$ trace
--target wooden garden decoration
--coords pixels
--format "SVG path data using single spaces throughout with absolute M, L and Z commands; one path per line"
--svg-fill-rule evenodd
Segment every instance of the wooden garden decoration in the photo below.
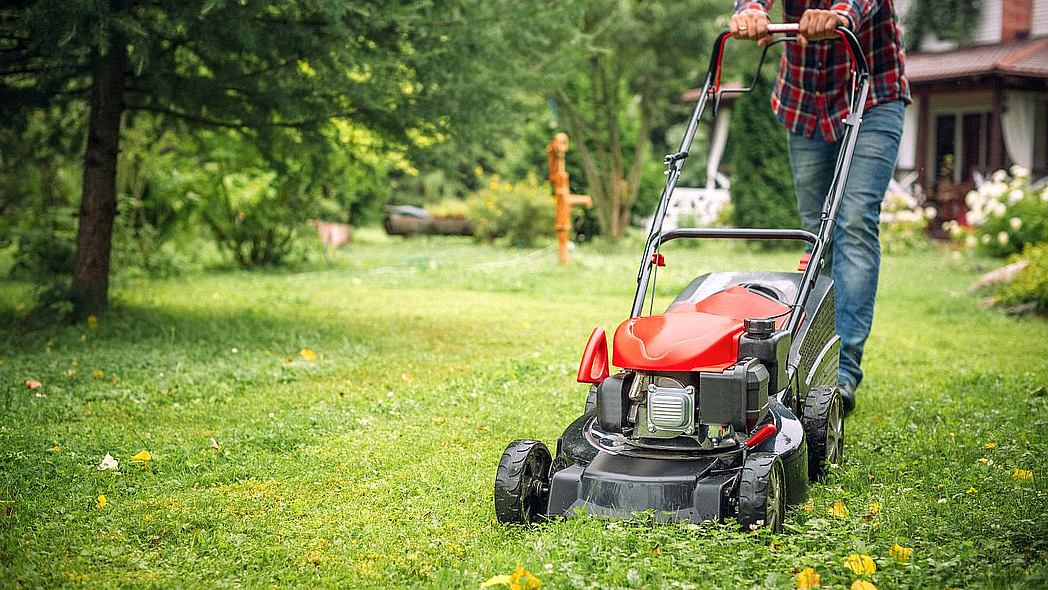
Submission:
M 558 243 L 558 256 L 560 264 L 565 265 L 569 262 L 568 238 L 571 227 L 571 207 L 580 205 L 589 208 L 593 206 L 590 196 L 570 194 L 569 177 L 566 169 L 565 156 L 568 149 L 568 136 L 562 132 L 556 134 L 551 142 L 547 145 L 548 161 L 550 172 L 549 179 L 553 186 L 556 201 L 555 210 L 555 226 Z

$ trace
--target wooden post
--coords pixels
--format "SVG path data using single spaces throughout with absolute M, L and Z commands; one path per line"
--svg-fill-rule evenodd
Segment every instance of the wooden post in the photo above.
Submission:
M 558 256 L 560 264 L 565 265 L 569 262 L 568 237 L 571 226 L 571 206 L 583 205 L 587 208 L 593 207 L 590 196 L 570 194 L 569 177 L 566 169 L 565 156 L 568 149 L 568 136 L 562 132 L 556 134 L 553 139 L 547 146 L 548 161 L 550 172 L 549 179 L 553 186 L 556 201 L 555 210 L 555 226 L 558 243 Z

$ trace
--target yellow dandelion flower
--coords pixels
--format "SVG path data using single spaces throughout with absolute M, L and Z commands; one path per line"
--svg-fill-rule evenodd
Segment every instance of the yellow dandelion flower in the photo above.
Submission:
M 913 550 L 912 548 L 904 547 L 894 543 L 889 552 L 890 557 L 895 561 L 899 563 L 906 563 L 910 560 Z
M 877 590 L 876 586 L 872 583 L 868 581 L 859 579 L 854 581 L 851 586 L 851 590 Z
M 315 361 L 317 358 L 317 354 L 312 350 L 307 348 L 303 348 L 305 349 L 300 350 L 300 355 L 304 360 L 309 361 Z
M 523 567 L 518 565 L 514 572 L 510 575 L 510 590 L 539 590 L 541 587 L 541 581 Z
M 501 574 L 499 575 L 493 576 L 481 584 L 479 588 L 487 588 L 498 585 L 510 585 L 510 574 Z
M 980 458 L 979 457 L 978 462 L 982 464 L 987 465 L 989 464 L 989 460 L 985 458 Z
M 1020 480 L 1027 480 L 1032 479 L 1034 473 L 1030 470 L 1027 470 L 1016 468 L 1013 473 L 1013 477 Z
M 811 568 L 803 568 L 797 575 L 796 582 L 798 590 L 804 590 L 819 587 L 820 576 Z
M 876 564 L 869 555 L 861 554 L 851 554 L 846 560 L 845 564 L 847 568 L 857 575 L 866 575 L 876 573 Z
M 481 166 L 477 166 L 474 171 L 477 176 L 479 176 L 483 174 L 483 169 Z
M 985 448 L 991 449 L 997 447 L 997 443 L 993 442 L 988 442 L 987 444 L 986 442 Z
M 967 494 L 973 494 L 977 493 L 977 489 L 973 487 L 971 487 L 964 492 Z
M 830 511 L 831 515 L 842 518 L 850 516 L 850 512 L 844 503 L 840 502 L 835 502 Z
M 93 329 L 98 327 L 98 321 L 97 317 L 93 315 L 89 315 L 87 319 L 88 326 Z
M 876 515 L 882 508 L 884 506 L 880 503 L 871 503 L 868 508 L 868 512 L 870 516 Z
M 95 509 L 101 509 L 105 507 L 107 503 L 107 498 L 103 495 L 99 495 L 96 500 Z

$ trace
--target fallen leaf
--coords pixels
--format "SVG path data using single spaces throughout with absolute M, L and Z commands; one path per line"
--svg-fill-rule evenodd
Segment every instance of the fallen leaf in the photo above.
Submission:
M 804 511 L 808 512 L 812 512 L 814 509 L 814 500 L 810 497 L 805 504 L 803 506 Z
M 91 374 L 95 377 L 104 377 L 105 373 L 101 370 L 94 370 Z
M 876 564 L 869 555 L 861 554 L 851 554 L 846 560 L 845 564 L 847 568 L 857 575 L 866 575 L 876 573 Z
M 493 576 L 481 584 L 479 588 L 488 588 L 492 586 L 499 585 L 508 585 L 511 583 L 509 574 L 502 574 Z
M 52 448 L 52 450 L 56 451 L 60 451 L 61 449 L 62 448 L 58 445 L 54 445 Z
M 799 590 L 805 590 L 818 587 L 820 586 L 820 576 L 811 568 L 804 568 L 797 573 L 796 583 Z
M 210 445 L 212 449 L 218 450 L 221 448 L 219 443 L 217 442 L 215 438 L 211 437 L 209 440 Z
M 106 470 L 113 470 L 117 469 L 119 464 L 117 460 L 113 458 L 111 454 L 107 453 L 101 462 L 97 469 L 101 471 Z
M 413 377 L 411 374 L 407 373 L 403 373 L 401 376 L 402 380 L 409 383 L 413 381 Z
M 893 560 L 899 563 L 905 563 L 910 560 L 913 550 L 912 548 L 903 547 L 895 543 L 891 548 L 889 552 L 890 555 Z
M 36 389 L 40 388 L 43 384 L 39 381 L 35 380 L 26 380 L 25 385 L 30 389 Z
M 148 450 L 144 450 L 136 454 L 131 457 L 132 461 L 137 462 L 147 462 L 152 459 L 151 455 Z

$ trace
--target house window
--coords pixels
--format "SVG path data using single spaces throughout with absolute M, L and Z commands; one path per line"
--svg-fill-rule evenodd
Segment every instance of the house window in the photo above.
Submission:
M 1038 105 L 1035 114 L 1035 138 L 1032 170 L 1034 178 L 1038 178 L 1042 176 L 1048 175 L 1048 98 L 1038 101 Z
M 988 126 L 989 112 L 947 112 L 938 114 L 935 118 L 934 149 L 936 181 L 946 180 L 953 183 L 968 182 L 973 172 L 985 172 L 987 167 L 988 137 Z

